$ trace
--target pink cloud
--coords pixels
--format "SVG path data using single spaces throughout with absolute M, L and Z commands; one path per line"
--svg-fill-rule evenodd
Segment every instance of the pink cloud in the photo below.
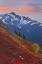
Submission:
M 19 7 L 15 10 L 14 9 L 15 13 L 25 15 L 37 15 L 42 14 L 42 7 L 41 9 L 39 4 L 38 4 L 29 3 L 25 4 Z
M 0 12 L 1 14 L 6 13 L 8 13 L 10 11 L 9 8 L 1 6 L 0 7 Z
M 0 13 L 6 13 L 15 12 L 16 14 L 27 15 L 40 15 L 38 14 L 42 15 L 42 8 L 40 8 L 40 4 L 28 3 L 26 4 L 25 4 L 21 6 L 17 7 L 19 8 L 12 7 L 14 8 L 8 7 L 0 7 Z
M 42 24 L 42 19 L 40 19 L 39 20 Z
M 35 15 L 42 14 L 42 10 L 39 6 L 39 4 L 28 3 L 24 5 L 19 7 L 17 10 L 14 10 L 16 13 L 26 15 Z
M 7 13 L 14 12 L 15 9 L 14 9 L 10 7 L 8 7 L 0 6 L 0 13 L 2 14 Z

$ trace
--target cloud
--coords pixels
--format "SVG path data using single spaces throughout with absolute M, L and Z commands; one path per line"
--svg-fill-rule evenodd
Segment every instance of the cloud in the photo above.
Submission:
M 42 15 L 42 8 L 40 4 L 28 3 L 27 3 L 23 5 L 18 7 L 19 8 L 13 7 L 2 7 L 1 5 L 0 9 L 0 13 L 6 13 L 15 12 L 16 14 L 25 15 Z
M 1 14 L 7 13 L 14 12 L 15 8 L 14 6 L 14 8 L 10 7 L 8 7 L 0 6 L 0 14 Z
M 27 14 L 31 15 L 35 15 L 40 14 L 42 13 L 42 8 L 40 8 L 40 4 L 28 3 L 24 5 L 19 7 L 17 10 L 14 11 L 17 13 L 24 14 L 25 15 L 29 15 Z
M 42 24 L 42 19 L 40 19 L 39 20 Z

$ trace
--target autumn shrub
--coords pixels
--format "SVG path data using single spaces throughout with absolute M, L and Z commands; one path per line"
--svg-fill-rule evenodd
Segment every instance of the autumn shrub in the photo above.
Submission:
M 38 44 L 36 43 L 34 43 L 32 47 L 32 49 L 34 53 L 38 53 L 40 48 Z

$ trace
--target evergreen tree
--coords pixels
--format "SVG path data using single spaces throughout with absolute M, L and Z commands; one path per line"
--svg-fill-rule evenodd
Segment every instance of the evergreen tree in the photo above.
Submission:
M 23 35 L 23 39 L 26 40 L 24 33 Z
M 19 33 L 20 38 L 21 36 L 20 31 Z
M 15 34 L 18 35 L 18 33 L 15 29 Z
M 21 32 L 17 32 L 15 29 L 15 34 L 24 39 L 25 41 L 26 39 L 26 38 L 24 34 L 23 33 L 23 37 L 20 33 Z
M 16 35 L 16 31 L 15 29 L 15 33 Z

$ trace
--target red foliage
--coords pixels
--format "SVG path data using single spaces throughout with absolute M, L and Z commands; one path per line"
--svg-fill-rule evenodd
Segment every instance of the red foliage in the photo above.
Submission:
M 42 60 L 41 60 L 33 55 L 33 54 L 28 51 L 30 50 L 27 51 L 26 49 L 22 49 L 22 47 L 21 47 L 14 41 L 9 37 L 7 35 L 0 32 L 0 64 L 37 64 L 41 63 L 42 64 Z

